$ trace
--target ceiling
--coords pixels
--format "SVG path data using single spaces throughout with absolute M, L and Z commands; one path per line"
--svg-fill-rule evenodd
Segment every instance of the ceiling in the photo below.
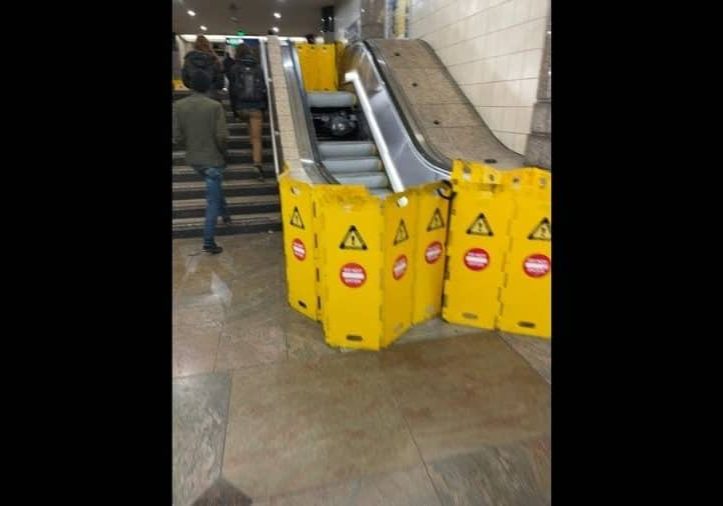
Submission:
M 319 33 L 321 25 L 321 7 L 334 4 L 334 0 L 171 0 L 173 4 L 173 31 L 179 34 L 192 34 L 203 33 L 199 25 L 205 25 L 208 29 L 206 33 L 210 35 L 235 35 L 238 30 L 242 30 L 249 35 L 265 35 L 272 26 L 279 26 L 278 36 L 302 36 L 308 33 Z M 192 17 L 187 14 L 188 9 L 195 11 L 196 16 Z M 279 19 L 274 18 L 273 12 L 278 12 L 283 16 Z M 238 21 L 232 21 L 231 16 L 237 17 Z

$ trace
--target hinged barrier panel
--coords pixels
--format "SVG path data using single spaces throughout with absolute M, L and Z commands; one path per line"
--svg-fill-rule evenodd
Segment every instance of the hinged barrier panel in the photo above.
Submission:
M 296 48 L 300 63 L 304 87 L 307 92 L 314 91 L 336 91 L 338 87 L 336 48 L 335 44 L 296 44 Z
M 336 192 L 326 194 L 320 193 L 317 210 L 320 257 L 324 333 L 328 344 L 341 347 L 353 348 L 380 349 L 383 331 L 381 314 L 382 304 L 382 270 L 384 256 L 382 246 L 383 216 L 381 210 L 381 200 L 370 195 L 364 196 Z
M 451 191 L 444 183 L 431 183 L 417 188 L 417 212 L 414 256 L 412 262 L 414 266 L 413 306 L 412 319 L 413 324 L 421 323 L 440 314 L 441 309 L 446 250 L 449 201 L 441 196 L 440 191 L 447 197 L 451 196 Z
M 317 281 L 314 234 L 314 222 L 312 210 L 312 186 L 298 181 L 291 180 L 286 173 L 279 177 L 279 183 L 283 232 L 284 253 L 285 257 L 288 301 L 293 308 L 312 319 L 317 319 Z
M 413 291 L 415 276 L 414 256 L 417 226 L 418 192 L 412 190 L 401 193 L 392 194 L 384 199 L 382 209 L 384 224 L 382 245 L 384 261 L 382 268 L 382 308 L 383 332 L 381 338 L 380 347 L 386 347 L 404 332 L 412 325 Z
M 510 229 L 510 250 L 506 264 L 506 281 L 501 293 L 501 306 L 497 325 L 500 330 L 546 338 L 551 338 L 551 265 L 552 261 L 551 248 L 551 173 L 538 169 L 523 169 L 505 174 L 504 179 L 505 192 L 513 196 L 515 210 Z
M 483 165 L 456 161 L 453 167 L 452 180 L 455 193 L 451 204 L 452 208 L 449 228 L 447 269 L 444 290 L 443 317 L 446 321 L 486 329 L 493 329 L 499 310 L 499 291 L 503 283 L 503 268 L 508 245 L 508 229 L 512 208 L 511 200 L 500 193 L 501 178 L 498 171 Z

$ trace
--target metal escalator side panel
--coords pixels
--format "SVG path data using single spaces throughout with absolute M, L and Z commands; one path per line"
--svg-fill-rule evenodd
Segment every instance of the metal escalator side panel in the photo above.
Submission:
M 355 43 L 347 48 L 343 61 L 343 69 L 345 81 L 352 84 L 359 100 L 360 105 L 369 124 L 370 129 L 391 184 L 393 190 L 397 192 L 404 191 L 406 188 L 448 177 L 448 171 L 427 159 L 417 148 L 411 138 L 409 132 L 391 98 L 386 85 L 379 75 L 371 53 L 363 43 Z
M 388 64 L 375 39 L 368 39 L 363 42 L 371 53 L 379 73 L 389 90 L 390 97 L 395 106 L 399 110 L 401 118 L 407 129 L 412 134 L 411 138 L 420 153 L 426 157 L 430 162 L 451 173 L 453 161 L 442 153 L 427 139 L 421 126 L 421 122 L 408 100 L 401 86 L 392 73 L 388 71 Z

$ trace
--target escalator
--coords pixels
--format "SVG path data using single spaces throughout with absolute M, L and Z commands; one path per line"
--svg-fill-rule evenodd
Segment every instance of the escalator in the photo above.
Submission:
M 355 44 L 346 49 L 342 84 L 339 91 L 304 91 L 298 55 L 292 41 L 281 41 L 281 54 L 296 138 L 304 169 L 311 182 L 328 184 L 359 185 L 366 187 L 373 195 L 382 196 L 402 191 L 411 186 L 448 177 L 450 167 L 440 165 L 416 147 L 374 64 L 372 55 L 363 44 Z
M 523 166 L 523 157 L 503 145 L 487 126 L 429 45 L 420 40 L 370 40 L 353 43 L 347 47 L 338 62 L 341 83 L 338 91 L 305 92 L 297 50 L 292 40 L 282 40 L 281 57 L 295 135 L 304 172 L 311 183 L 355 185 L 366 186 L 373 194 L 382 196 L 422 184 L 449 178 L 454 159 L 479 161 L 501 170 L 513 169 Z M 354 122 L 356 127 L 346 132 L 335 131 L 332 119 L 340 117 Z

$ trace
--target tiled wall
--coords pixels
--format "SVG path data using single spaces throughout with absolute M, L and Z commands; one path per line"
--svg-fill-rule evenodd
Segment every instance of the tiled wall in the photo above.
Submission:
M 413 0 L 410 11 L 410 38 L 421 38 L 430 43 L 486 123 L 504 144 L 518 153 L 524 153 L 538 87 L 538 82 L 545 38 L 550 0 Z

